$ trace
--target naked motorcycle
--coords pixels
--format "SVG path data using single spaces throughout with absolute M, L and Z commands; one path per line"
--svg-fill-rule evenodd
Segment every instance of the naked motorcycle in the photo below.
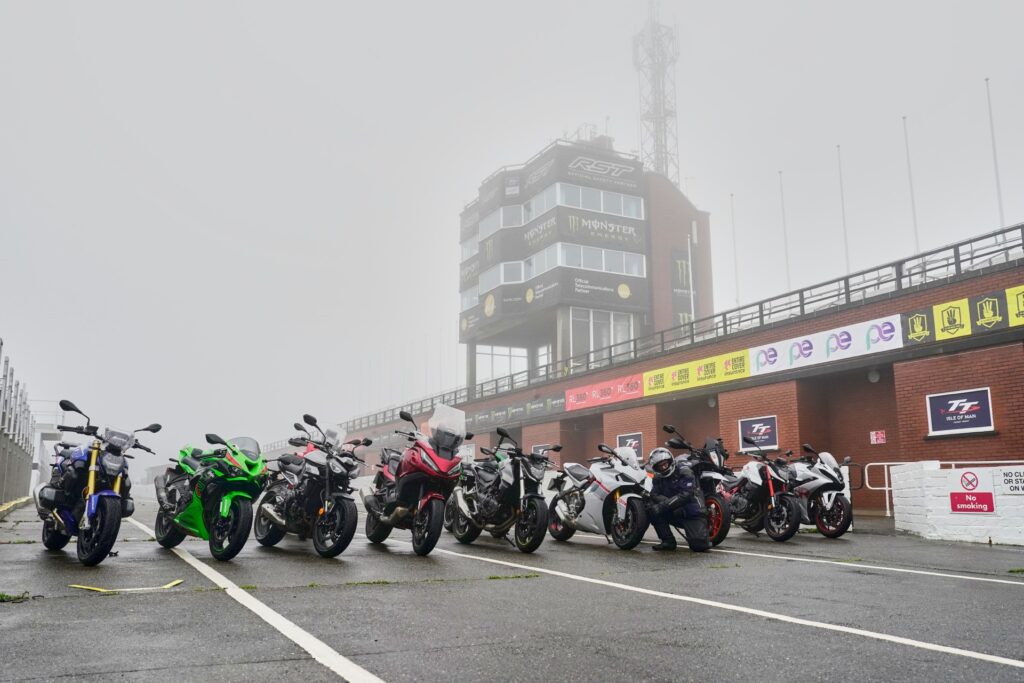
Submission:
M 729 504 L 732 516 L 736 523 L 749 532 L 757 534 L 763 529 L 771 539 L 781 542 L 788 540 L 798 531 L 800 522 L 800 507 L 795 495 L 787 490 L 788 479 L 787 462 L 782 458 L 770 459 L 750 437 L 744 437 L 744 442 L 754 447 L 756 451 L 745 453 L 753 459 L 744 465 L 738 476 L 728 477 L 724 480 L 722 493 Z

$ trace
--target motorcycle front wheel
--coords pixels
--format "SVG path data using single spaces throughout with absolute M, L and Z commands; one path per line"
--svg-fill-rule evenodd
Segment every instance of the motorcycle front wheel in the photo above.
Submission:
M 633 549 L 641 542 L 649 526 L 649 521 L 643 501 L 637 498 L 632 498 L 627 501 L 625 517 L 619 522 L 613 516 L 610 526 L 611 538 L 618 548 L 625 550 Z
M 827 538 L 838 538 L 847 532 L 852 522 L 852 505 L 845 495 L 838 494 L 830 510 L 824 510 L 820 500 L 815 508 L 815 524 L 819 532 Z
M 209 548 L 214 558 L 223 561 L 227 561 L 233 558 L 240 552 L 247 540 L 253 524 L 252 519 L 252 502 L 248 499 L 236 497 L 231 502 L 227 517 L 220 517 L 219 513 L 215 512 L 210 524 Z
M 431 552 L 439 539 L 442 530 L 444 511 L 444 503 L 436 498 L 428 501 L 426 505 L 414 516 L 412 530 L 412 542 L 414 551 L 417 555 L 424 556 Z
M 771 509 L 765 511 L 763 521 L 765 533 L 776 542 L 783 542 L 789 540 L 798 531 L 801 517 L 798 503 L 793 499 L 787 496 L 780 496 L 775 506 Z
M 77 555 L 80 562 L 86 566 L 95 566 L 104 560 L 109 554 L 116 540 L 121 521 L 121 501 L 117 498 L 106 496 L 100 496 L 95 516 L 90 529 L 79 531 L 77 543 Z
M 709 535 L 712 546 L 718 546 L 727 536 L 731 526 L 731 511 L 728 505 L 720 494 L 716 493 L 705 496 L 705 502 L 708 512 L 708 527 Z
M 350 543 L 354 535 L 357 521 L 357 509 L 354 501 L 343 498 L 335 503 L 330 511 L 326 511 L 318 517 L 314 523 L 313 540 L 314 548 L 321 557 L 335 557 L 345 550 Z
M 515 525 L 514 541 L 517 549 L 524 553 L 532 553 L 541 545 L 546 534 L 548 519 L 548 509 L 545 501 L 538 498 L 527 498 L 523 504 L 519 518 Z

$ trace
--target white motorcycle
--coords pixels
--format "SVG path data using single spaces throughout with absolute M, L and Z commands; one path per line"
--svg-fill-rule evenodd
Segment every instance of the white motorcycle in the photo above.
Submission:
M 789 488 L 794 493 L 799 504 L 803 524 L 813 524 L 822 535 L 829 538 L 837 538 L 846 533 L 852 522 L 852 504 L 844 493 L 845 485 L 844 478 L 839 464 L 831 453 L 825 452 L 817 452 L 808 444 L 803 444 L 804 456 L 789 463 Z M 842 464 L 847 465 L 851 462 L 851 458 L 846 456 Z
M 622 550 L 632 549 L 640 543 L 649 525 L 645 501 L 650 485 L 646 472 L 642 469 L 634 449 L 627 447 L 613 449 L 601 443 L 597 448 L 606 455 L 589 459 L 594 464 L 588 469 L 576 463 L 567 463 L 549 484 L 548 489 L 556 493 L 550 504 L 554 512 L 548 524 L 548 531 L 556 541 L 567 541 L 578 530 L 602 534 Z

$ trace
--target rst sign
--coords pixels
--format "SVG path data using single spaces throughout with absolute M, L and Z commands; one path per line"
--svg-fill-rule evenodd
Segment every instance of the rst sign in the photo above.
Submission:
M 992 485 L 991 469 L 985 468 L 961 469 L 951 470 L 948 475 L 948 482 L 950 501 L 950 509 L 952 513 L 995 514 L 995 509 Z
M 926 399 L 928 414 L 929 436 L 986 432 L 994 431 L 990 389 L 987 387 L 928 395 Z

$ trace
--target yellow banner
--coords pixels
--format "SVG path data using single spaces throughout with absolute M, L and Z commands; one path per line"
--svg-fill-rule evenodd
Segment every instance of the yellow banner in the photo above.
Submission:
M 700 387 L 750 376 L 749 359 L 749 350 L 743 350 L 719 355 L 691 362 L 661 368 L 644 373 L 644 396 L 658 395 L 696 387 Z
M 1010 327 L 1024 325 L 1024 285 L 1006 289 L 1006 294 L 1007 308 Z
M 682 390 L 693 386 L 693 363 L 683 363 L 644 373 L 644 395 L 649 396 L 662 394 Z
M 936 340 L 944 340 L 970 336 L 972 332 L 970 308 L 968 298 L 958 300 L 933 306 L 933 317 Z

